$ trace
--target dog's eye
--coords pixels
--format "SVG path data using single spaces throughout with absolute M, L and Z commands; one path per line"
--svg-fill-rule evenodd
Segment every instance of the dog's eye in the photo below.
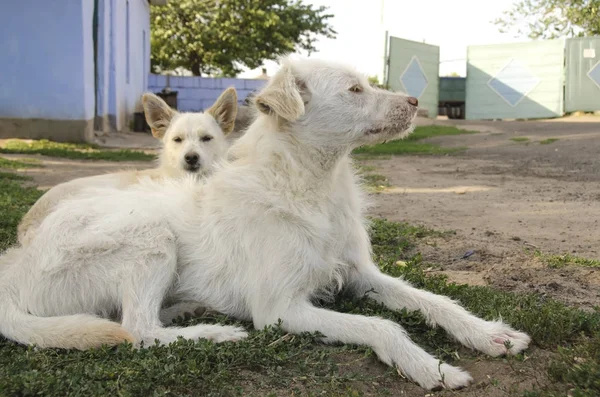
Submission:
M 212 140 L 214 138 L 211 136 L 206 135 L 208 136 L 203 136 L 201 139 L 202 142 L 207 142 Z
M 182 139 L 179 137 L 177 137 L 173 139 L 173 141 L 178 143 L 182 142 Z
M 354 85 L 348 90 L 354 93 L 359 93 L 363 92 L 363 88 L 359 85 Z

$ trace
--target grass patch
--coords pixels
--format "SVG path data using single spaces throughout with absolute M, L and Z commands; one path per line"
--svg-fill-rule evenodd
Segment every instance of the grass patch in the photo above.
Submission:
M 25 159 L 13 160 L 1 157 L 0 158 L 0 169 L 17 169 L 28 168 L 41 167 L 40 162 L 36 159 Z
M 529 138 L 525 137 L 512 137 L 511 140 L 518 143 L 522 143 L 529 142 Z
M 559 140 L 558 138 L 549 138 L 544 140 L 543 140 L 538 143 L 545 145 L 548 144 L 551 144 Z
M 4 180 L 9 181 L 27 181 L 32 179 L 32 178 L 28 176 L 20 175 L 8 172 L 0 172 L 0 181 L 4 179 Z
M 584 396 L 595 397 L 600 395 L 600 338 L 597 333 L 595 337 L 583 338 L 581 342 L 573 346 L 557 348 L 561 358 L 549 364 L 549 372 L 553 379 L 561 383 L 575 386 L 572 396 Z M 560 395 L 556 393 L 552 395 Z
M 356 149 L 354 153 L 359 154 L 382 155 L 406 155 L 410 154 L 429 155 L 440 155 L 456 153 L 465 150 L 465 147 L 447 148 L 441 147 L 435 144 L 411 142 L 398 140 L 382 144 L 371 146 L 364 146 Z
M 362 177 L 364 185 L 368 188 L 375 191 L 379 191 L 383 190 L 388 187 L 390 187 L 388 180 L 385 176 L 378 174 L 366 174 Z
M 150 161 L 155 159 L 154 155 L 139 151 L 125 150 L 105 150 L 93 145 L 87 144 L 61 143 L 44 140 L 35 140 L 30 142 L 13 139 L 5 142 L 4 146 L 0 148 L 0 153 L 27 154 L 38 154 L 47 156 L 83 160 L 129 161 Z
M 15 174 L 2 172 L 0 175 L 0 252 L 4 251 L 8 247 L 16 242 L 16 228 L 21 218 L 43 193 L 34 187 L 22 187 L 21 182 L 30 178 L 20 176 Z M 2 394 L 0 388 L 0 396 Z
M 554 268 L 559 268 L 569 266 L 600 267 L 600 260 L 588 259 L 568 254 L 559 255 L 545 254 L 538 251 L 535 255 L 544 263 L 549 267 Z
M 414 132 L 408 136 L 405 140 L 410 141 L 416 141 L 427 138 L 431 138 L 441 136 L 449 136 L 469 134 L 476 134 L 476 131 L 465 130 L 450 126 L 430 125 L 432 126 L 422 126 L 416 127 Z
M 368 146 L 363 146 L 354 150 L 353 154 L 366 155 L 391 155 L 414 154 L 428 154 L 432 155 L 449 154 L 465 150 L 465 147 L 444 148 L 436 144 L 419 142 L 424 139 L 442 136 L 448 136 L 477 133 L 473 131 L 462 130 L 454 127 L 444 126 L 418 126 L 415 131 L 406 138 L 402 140 L 396 140 L 380 144 Z
M 359 173 L 363 173 L 373 172 L 377 170 L 377 168 L 378 167 L 369 165 L 361 164 L 355 164 L 355 167 L 358 169 Z
M 393 155 L 389 154 L 380 154 L 360 153 L 352 153 L 351 157 L 356 160 L 360 161 L 377 160 L 389 160 L 393 158 Z
M 102 348 L 84 352 L 55 349 L 35 349 L 15 344 L 0 338 L 0 395 L 80 395 L 91 396 L 184 395 L 188 396 L 275 395 L 393 395 L 404 382 L 393 369 L 378 369 L 371 349 L 345 345 L 324 346 L 313 334 L 287 335 L 277 326 L 253 331 L 250 323 L 240 323 L 251 330 L 249 339 L 235 343 L 214 344 L 208 341 L 180 341 L 167 346 L 136 350 L 125 344 L 114 348 Z M 418 287 L 456 299 L 475 314 L 487 319 L 503 318 L 507 322 L 529 333 L 533 339 L 533 344 L 546 349 L 558 350 L 557 358 L 549 364 L 549 374 L 555 382 L 551 387 L 532 391 L 531 396 L 566 395 L 565 391 L 570 388 L 573 396 L 600 396 L 600 312 L 589 313 L 569 308 L 562 304 L 534 294 L 524 295 L 498 291 L 487 287 L 477 287 L 448 283 L 446 277 L 426 275 L 420 256 L 410 257 L 411 253 L 420 238 L 442 234 L 425 228 L 373 219 L 371 232 L 374 259 L 381 269 L 392 276 L 403 277 Z M 459 347 L 443 330 L 428 327 L 420 313 L 403 311 L 395 312 L 363 298 L 340 297 L 333 302 L 321 302 L 322 306 L 345 312 L 380 316 L 400 323 L 417 343 L 447 362 L 456 364 L 456 353 Z M 43 193 L 35 189 L 23 187 L 12 177 L 0 173 L 0 250 L 14 242 L 17 223 L 26 210 Z M 177 321 L 180 326 L 202 322 L 241 324 L 218 314 L 201 318 Z M 488 360 L 482 356 L 463 350 L 460 356 Z M 400 267 L 395 264 L 399 260 L 405 260 L 408 265 Z
M 0 252 L 2 252 L 11 245 L 16 242 L 16 228 L 21 218 L 27 211 L 43 193 L 34 187 L 22 187 L 21 183 L 32 178 L 20 175 L 10 172 L 4 172 L 0 171 Z M 11 160 L 0 157 L 0 169 L 21 169 L 41 166 L 37 160 L 28 161 L 30 159 Z
M 379 192 L 390 186 L 388 179 L 384 175 L 373 173 L 377 168 L 377 167 L 361 164 L 356 164 L 356 169 L 357 168 L 362 180 L 363 185 L 368 191 L 373 192 Z

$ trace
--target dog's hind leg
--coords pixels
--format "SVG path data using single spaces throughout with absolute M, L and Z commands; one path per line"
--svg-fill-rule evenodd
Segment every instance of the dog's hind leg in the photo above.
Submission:
M 404 309 L 421 311 L 430 325 L 439 325 L 465 346 L 476 349 L 492 356 L 498 356 L 504 354 L 516 354 L 526 349 L 530 341 L 530 337 L 524 333 L 517 331 L 500 321 L 487 321 L 473 315 L 448 297 L 438 295 L 412 287 L 408 282 L 381 273 L 373 263 L 369 262 L 368 266 L 363 266 L 353 272 L 350 276 L 350 286 L 357 295 L 362 296 L 366 294 L 371 298 L 394 310 Z
M 237 327 L 207 324 L 185 327 L 163 327 L 160 320 L 160 310 L 162 302 L 175 276 L 177 261 L 176 243 L 173 235 L 167 230 L 161 230 L 155 226 L 150 237 L 145 235 L 137 240 L 128 257 L 137 262 L 133 268 L 130 276 L 123 280 L 122 326 L 133 335 L 139 345 L 141 341 L 146 346 L 154 344 L 157 339 L 160 344 L 167 344 L 174 341 L 179 337 L 195 340 L 200 338 L 209 339 L 217 342 L 238 340 L 248 336 L 244 329 Z
M 443 387 L 453 389 L 465 386 L 472 380 L 471 376 L 461 369 L 441 362 L 429 354 L 410 340 L 401 326 L 391 321 L 376 317 L 370 317 L 341 313 L 315 307 L 306 301 L 292 302 L 289 307 L 262 311 L 260 317 L 254 317 L 255 328 L 260 328 L 281 319 L 282 328 L 290 333 L 313 332 L 317 331 L 325 336 L 324 341 L 330 343 L 338 342 L 370 346 L 375 352 L 381 361 L 391 366 L 397 366 L 402 373 L 426 389 L 431 389 Z

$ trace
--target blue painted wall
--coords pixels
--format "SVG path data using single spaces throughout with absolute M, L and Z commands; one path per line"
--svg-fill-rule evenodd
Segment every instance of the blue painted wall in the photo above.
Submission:
M 0 6 L 0 118 L 66 120 L 90 120 L 96 117 L 95 129 L 119 131 L 126 130 L 133 113 L 141 110 L 140 97 L 147 89 L 150 64 L 150 24 L 149 17 L 150 7 L 147 0 L 98 0 L 97 77 L 94 70 L 94 45 L 93 40 L 94 0 L 64 0 L 59 4 L 35 0 L 23 0 L 16 2 L 3 1 Z
M 229 87 L 235 87 L 238 95 L 238 99 L 240 103 L 253 91 L 261 89 L 267 81 L 256 79 L 218 78 L 208 78 L 192 76 L 170 76 L 169 81 L 169 87 L 174 91 L 178 91 L 178 109 L 182 111 L 195 112 L 201 111 L 210 107 L 225 89 Z M 148 90 L 152 92 L 157 93 L 167 86 L 167 76 L 163 75 L 149 74 Z
M 9 118 L 34 118 L 64 120 L 88 120 L 93 118 L 94 108 L 94 82 L 92 30 L 93 1 L 63 0 L 59 6 L 55 2 L 34 0 L 21 0 L 19 1 L 3 1 L 0 6 L 0 117 Z
M 98 65 L 98 91 L 96 97 L 98 103 L 96 115 L 102 122 L 102 129 L 121 131 L 127 128 L 130 117 L 134 112 L 142 110 L 140 99 L 142 94 L 147 90 L 148 78 L 148 71 L 150 67 L 150 44 L 149 40 L 150 28 L 149 14 L 150 10 L 147 0 L 99 0 Z
M 150 7 L 147 0 L 129 0 L 130 6 L 130 52 L 128 53 L 130 69 L 129 81 L 124 88 L 123 94 L 125 103 L 124 108 L 128 115 L 130 115 L 137 111 L 143 111 L 141 103 L 141 95 L 147 90 L 148 84 L 148 74 L 150 70 L 150 43 L 149 39 L 150 29 Z
M 97 65 L 97 80 L 96 107 L 96 116 L 99 118 L 95 126 L 96 130 L 108 130 L 110 127 L 108 118 L 109 110 L 109 72 L 111 58 L 109 49 L 111 44 L 110 37 L 111 15 L 108 8 L 112 0 L 98 0 L 98 20 Z

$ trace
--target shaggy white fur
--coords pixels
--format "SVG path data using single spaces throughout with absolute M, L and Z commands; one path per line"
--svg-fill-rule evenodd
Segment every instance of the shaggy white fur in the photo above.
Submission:
M 172 109 L 159 97 L 150 93 L 144 94 L 142 98 L 147 121 L 151 128 L 153 136 L 160 140 L 163 144 L 156 168 L 142 171 L 129 171 L 79 178 L 54 186 L 37 201 L 24 216 L 18 227 L 18 241 L 23 245 L 28 244 L 35 234 L 39 226 L 49 213 L 53 211 L 58 203 L 68 197 L 75 195 L 83 189 L 91 187 L 107 187 L 124 188 L 136 183 L 143 177 L 149 177 L 154 179 L 179 177 L 188 173 L 201 177 L 210 175 L 214 168 L 214 164 L 224 158 L 229 147 L 226 136 L 232 131 L 237 111 L 237 94 L 234 88 L 229 88 L 221 94 L 213 106 L 204 113 L 180 113 Z
M 83 349 L 126 339 L 136 343 L 171 342 L 179 336 L 192 339 L 236 340 L 246 336 L 244 329 L 215 325 L 198 325 L 184 328 L 162 327 L 158 312 L 165 297 L 177 301 L 196 301 L 224 314 L 252 321 L 257 329 L 280 321 L 287 332 L 320 331 L 325 341 L 369 345 L 383 362 L 393 365 L 424 388 L 457 388 L 469 384 L 471 376 L 459 368 L 442 363 L 412 342 L 399 324 L 381 318 L 339 313 L 314 306 L 310 301 L 319 294 L 330 293 L 343 286 L 361 297 L 365 294 L 393 309 L 421 310 L 431 325 L 439 325 L 464 345 L 494 356 L 524 350 L 530 338 L 500 322 L 490 322 L 477 318 L 450 299 L 411 287 L 407 282 L 381 274 L 371 258 L 371 247 L 363 213 L 364 201 L 348 156 L 354 147 L 407 136 L 417 111 L 415 99 L 370 87 L 365 78 L 346 66 L 312 60 L 282 61 L 282 67 L 255 99 L 261 115 L 230 150 L 230 162 L 223 163 L 203 185 L 191 180 L 145 181 L 126 190 L 106 189 L 88 190 L 72 200 L 64 201 L 41 225 L 38 234 L 28 247 L 9 252 L 0 281 L 0 333 L 20 343 Z M 123 319 L 120 325 L 95 316 L 121 309 Z

